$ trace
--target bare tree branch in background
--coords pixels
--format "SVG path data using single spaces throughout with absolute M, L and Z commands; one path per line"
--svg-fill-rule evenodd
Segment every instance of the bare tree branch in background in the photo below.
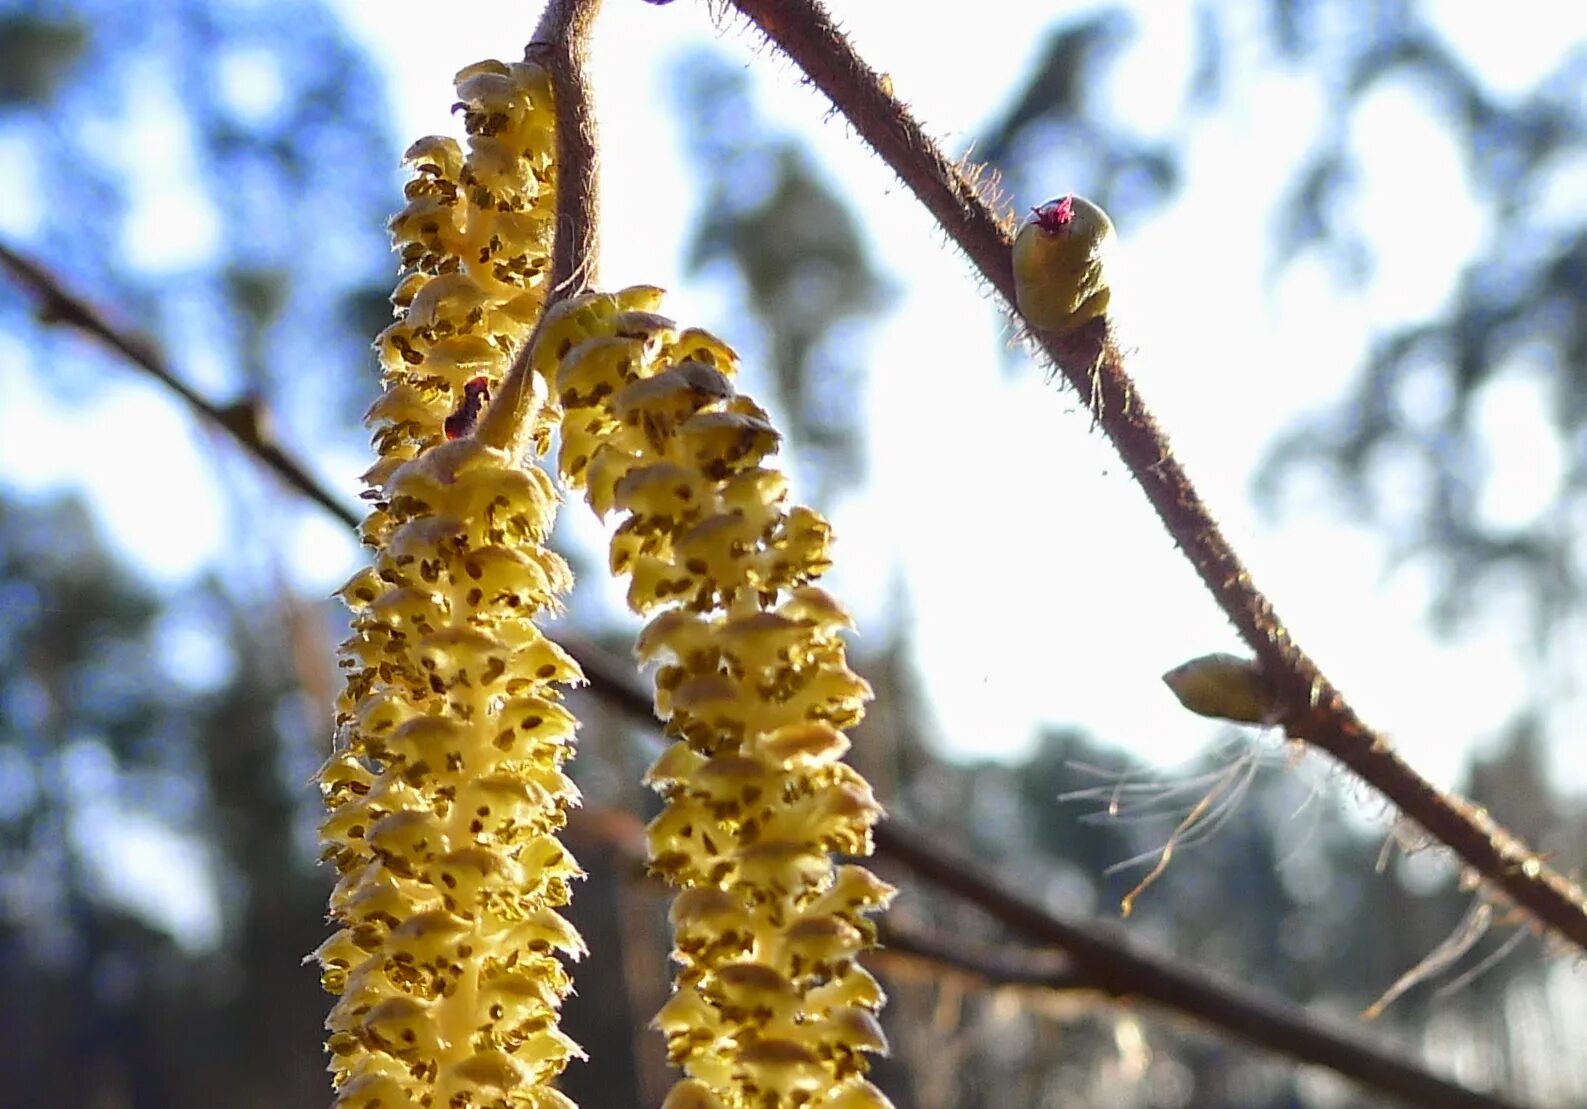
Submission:
M 988 876 L 980 862 L 937 845 L 891 818 L 874 829 L 877 858 L 891 862 L 978 908 L 996 921 L 1031 940 L 1058 949 L 1070 957 L 1071 966 L 1048 981 L 1049 989 L 1072 980 L 1121 1000 L 1142 1000 L 1295 1060 L 1321 1066 L 1410 1104 L 1445 1107 L 1502 1107 L 1520 1104 L 1465 1088 L 1378 1047 L 1356 1032 L 1331 1027 L 1293 1003 L 1266 997 L 1163 956 L 1149 953 L 1119 936 L 1109 936 L 1042 907 Z M 596 694 L 637 721 L 655 724 L 650 697 L 629 674 L 630 668 L 593 646 L 562 635 L 559 642 L 579 661 Z M 943 965 L 991 980 L 990 966 L 973 956 L 963 957 L 952 948 L 931 951 Z M 636 826 L 602 841 L 639 856 Z M 593 835 L 613 827 L 610 819 L 586 827 Z M 1025 967 L 1035 979 L 1043 972 Z
M 68 289 L 40 265 L 6 245 L 0 243 L 0 262 L 19 284 L 33 292 L 40 300 L 39 316 L 43 323 L 65 325 L 93 338 L 119 354 L 177 394 L 191 409 L 231 435 L 236 441 L 288 485 L 352 528 L 358 525 L 358 514 L 321 485 L 299 461 L 285 453 L 269 436 L 258 408 L 247 402 L 220 407 L 207 400 L 182 381 L 153 344 L 114 325 L 85 298 Z

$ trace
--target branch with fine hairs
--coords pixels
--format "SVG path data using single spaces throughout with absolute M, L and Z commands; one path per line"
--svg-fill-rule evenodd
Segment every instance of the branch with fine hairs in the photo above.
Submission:
M 596 282 L 599 238 L 599 195 L 597 130 L 593 99 L 587 75 L 588 41 L 601 0 L 549 0 L 524 58 L 547 68 L 554 98 L 556 160 L 552 263 L 541 320 L 554 304 L 592 288 Z M 475 434 L 480 441 L 518 453 L 536 407 L 541 403 L 531 359 L 539 331 L 539 324 L 516 354 Z
M 1282 713 L 1279 720 L 1290 737 L 1322 749 L 1382 794 L 1481 877 L 1488 892 L 1521 907 L 1543 930 L 1587 952 L 1587 894 L 1474 804 L 1441 792 L 1396 754 L 1386 737 L 1370 728 L 1295 642 L 1222 533 L 1132 381 L 1105 318 L 1071 338 L 1059 339 L 1028 325 L 1029 334 L 1085 402 L 1167 530 L 1254 655 Z M 732 0 L 732 4 L 784 52 L 901 178 L 982 275 L 1016 313 L 1011 259 L 1012 225 L 983 195 L 976 176 L 948 160 L 882 78 L 857 53 L 818 0 Z
M 597 125 L 587 71 L 589 37 L 601 0 L 551 0 L 525 53 L 526 59 L 546 66 L 551 76 L 556 115 L 557 183 L 557 218 L 548 304 L 595 286 L 599 236 L 599 199 Z
M 36 295 L 40 302 L 39 317 L 43 323 L 70 327 L 103 344 L 177 394 L 191 410 L 225 432 L 291 488 L 311 500 L 351 528 L 357 526 L 358 515 L 311 476 L 308 470 L 271 440 L 264 429 L 256 406 L 246 402 L 225 406 L 217 405 L 198 394 L 173 371 L 163 356 L 147 341 L 114 325 L 84 297 L 67 288 L 53 273 L 5 244 L 0 244 L 0 262 L 16 281 Z
M 980 863 L 949 855 L 891 822 L 875 829 L 877 854 L 979 907 L 1007 927 L 1071 954 L 1087 988 L 1150 1002 L 1301 1062 L 1326 1067 L 1369 1087 L 1414 1103 L 1485 1109 L 1513 1109 L 1513 1103 L 1475 1093 L 1452 1084 L 1342 1032 L 1325 1028 L 1297 1006 L 1266 1000 L 1238 986 L 1217 981 L 1158 956 L 1152 956 L 1030 904 L 976 874 Z M 645 725 L 656 727 L 650 694 L 638 685 L 633 666 L 583 637 L 560 631 L 557 639 L 581 665 L 595 695 Z M 96 313 L 91 328 L 66 315 L 53 317 L 88 331 L 172 389 L 198 413 L 226 427 L 224 416 L 163 369 L 165 360 L 147 344 L 115 328 Z M 622 847 L 637 866 L 644 860 L 638 820 L 609 814 L 605 820 L 575 818 L 571 829 Z M 355 530 L 356 515 L 313 493 L 313 485 L 288 483 Z M 26 283 L 45 294 L 61 286 L 35 265 Z M 307 473 L 300 465 L 283 455 L 291 473 Z M 238 437 L 245 448 L 260 453 L 250 440 Z M 0 246 L 0 258 L 9 262 L 12 254 Z M 979 974 L 975 965 L 963 965 L 958 969 Z

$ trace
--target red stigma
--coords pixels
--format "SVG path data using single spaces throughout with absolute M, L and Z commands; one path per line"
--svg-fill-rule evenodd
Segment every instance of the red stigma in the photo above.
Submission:
M 1067 195 L 1061 198 L 1032 209 L 1033 217 L 1041 229 L 1049 233 L 1059 233 L 1074 219 L 1073 195 Z

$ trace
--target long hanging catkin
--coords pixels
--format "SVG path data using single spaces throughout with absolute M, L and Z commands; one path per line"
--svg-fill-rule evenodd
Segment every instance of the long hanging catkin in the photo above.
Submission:
M 386 389 L 369 414 L 381 458 L 366 476 L 374 506 L 362 530 L 376 560 L 340 591 L 355 615 L 341 658 L 347 682 L 337 706 L 335 750 L 318 777 L 329 815 L 321 829 L 323 855 L 341 874 L 329 907 L 337 930 L 316 953 L 325 987 L 338 997 L 327 1024 L 337 1109 L 570 1107 L 551 1084 L 579 1049 L 558 1030 L 559 1007 L 570 986 L 561 958 L 582 954 L 583 942 L 559 914 L 579 868 L 555 837 L 578 793 L 561 768 L 571 754 L 575 721 L 561 703 L 561 688 L 580 679 L 579 667 L 533 623 L 571 586 L 569 568 L 544 546 L 558 498 L 541 471 L 471 437 L 477 413 L 541 310 L 554 187 L 549 83 L 537 65 L 485 62 L 459 73 L 457 86 L 469 138 L 466 151 L 450 138 L 423 138 L 407 152 L 415 173 L 391 230 L 404 268 L 393 297 L 400 316 L 378 339 Z
M 610 546 L 610 569 L 629 578 L 628 603 L 649 619 L 635 648 L 642 662 L 656 663 L 656 709 L 674 741 L 647 775 L 667 804 L 648 830 L 651 868 L 680 889 L 671 912 L 679 970 L 674 994 L 657 1018 L 671 1058 L 687 1072 L 666 1101 L 671 1108 L 885 1107 L 889 1101 L 865 1078 L 867 1054 L 887 1047 L 875 1015 L 885 999 L 877 981 L 855 959 L 875 938 L 868 915 L 885 906 L 893 891 L 860 865 L 839 865 L 832 856 L 869 854 L 871 828 L 883 813 L 863 778 L 841 760 L 870 689 L 846 664 L 842 634 L 851 621 L 834 599 L 812 583 L 829 567 L 830 526 L 811 508 L 788 505 L 785 475 L 762 465 L 779 441 L 762 410 L 732 387 L 737 358 L 721 340 L 655 315 L 660 291 L 638 288 L 572 299 L 552 307 L 539 334 L 532 361 L 562 411 L 559 470 L 600 515 L 623 514 Z

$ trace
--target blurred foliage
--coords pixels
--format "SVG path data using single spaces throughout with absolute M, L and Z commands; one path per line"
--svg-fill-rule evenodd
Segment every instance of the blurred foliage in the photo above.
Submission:
M 385 96 L 374 69 L 319 0 L 220 5 L 194 0 L 82 0 L 45 4 L 0 0 L 0 135 L 22 203 L 6 219 L 11 242 L 164 341 L 184 375 L 221 403 L 247 393 L 268 400 L 289 438 L 305 443 L 346 436 L 375 388 L 369 337 L 389 320 L 390 259 L 382 227 L 398 188 L 396 142 L 388 134 Z M 74 391 L 89 392 L 98 381 L 67 365 L 53 368 Z M 325 371 L 336 366 L 367 366 L 367 374 Z
M 0 17 L 0 106 L 47 100 L 66 69 L 77 60 L 87 40 L 86 30 L 79 22 L 69 17 L 42 18 L 30 12 L 14 11 Z
M 1414 558 L 1437 575 L 1434 622 L 1446 629 L 1477 608 L 1491 574 L 1505 573 L 1526 591 L 1540 638 L 1583 598 L 1582 511 L 1587 482 L 1587 245 L 1579 206 L 1561 205 L 1561 196 L 1579 195 L 1587 122 L 1587 49 L 1578 49 L 1524 94 L 1494 92 L 1443 40 L 1430 10 L 1407 0 L 1266 0 L 1255 22 L 1220 5 L 1198 5 L 1192 69 L 1179 120 L 1159 136 L 1139 136 L 1119 127 L 1089 90 L 1101 86 L 1137 29 L 1123 9 L 1111 8 L 1072 17 L 1050 31 L 1009 104 L 984 131 L 978 153 L 1000 169 L 1016 196 L 1032 198 L 1031 180 L 1061 180 L 1100 201 L 1125 223 L 1172 198 L 1195 113 L 1214 109 L 1222 96 L 1236 20 L 1257 33 L 1268 57 L 1305 75 L 1336 105 L 1294 173 L 1271 234 L 1274 262 L 1281 268 L 1310 253 L 1325 259 L 1335 273 L 1358 285 L 1371 280 L 1373 252 L 1351 217 L 1363 153 L 1351 146 L 1356 109 L 1386 87 L 1409 87 L 1435 111 L 1464 152 L 1468 182 L 1492 223 L 1482 251 L 1467 262 L 1452 300 L 1431 318 L 1401 322 L 1378 336 L 1347 395 L 1335 406 L 1279 437 L 1257 491 L 1274 508 L 1301 475 L 1320 471 L 1350 511 L 1383 530 L 1395 561 Z M 1551 423 L 1565 457 L 1558 497 L 1536 519 L 1520 524 L 1485 520 L 1479 501 L 1487 474 L 1479 422 L 1487 386 L 1519 371 L 1534 371 L 1544 382 Z M 1384 491 L 1384 465 L 1415 473 L 1413 500 Z
M 246 619 L 213 581 L 171 599 L 138 584 L 100 544 L 79 504 L 61 502 L 37 507 L 0 502 L 0 757 L 7 799 L 0 821 L 5 864 L 0 919 L 0 988 L 29 1004 L 5 1006 L 0 1025 L 17 1053 L 0 1103 L 22 1105 L 214 1105 L 219 1090 L 238 1090 L 234 1105 L 303 1104 L 320 1096 L 322 1083 L 315 1033 L 324 1008 L 311 972 L 293 970 L 298 955 L 317 943 L 325 889 L 304 851 L 306 733 L 321 713 L 306 709 L 270 624 Z
M 977 158 L 998 171 L 1011 195 L 1037 204 L 1051 198 L 1035 188 L 1038 181 L 1065 181 L 1065 191 L 1079 193 L 1097 202 L 1121 224 L 1169 200 L 1179 181 L 1178 152 L 1170 138 L 1135 135 L 1111 118 L 1091 92 L 1134 33 L 1130 16 L 1116 8 L 1063 20 L 1046 33 L 1029 73 L 1000 114 L 985 128 L 973 151 Z M 1195 87 L 1203 97 L 1214 82 L 1205 59 Z M 1202 52 L 1210 50 L 1217 37 L 1203 35 Z
M 1587 44 L 1579 47 L 1554 71 L 1523 93 L 1492 91 L 1456 56 L 1418 5 L 1290 3 L 1279 4 L 1278 44 L 1339 92 L 1343 106 L 1301 167 L 1274 240 L 1279 263 L 1318 250 L 1360 281 L 1370 276 L 1371 245 L 1353 235 L 1349 217 L 1359 155 L 1350 152 L 1351 106 L 1394 84 L 1411 88 L 1441 116 L 1464 153 L 1467 178 L 1490 223 L 1482 250 L 1465 265 L 1452 300 L 1429 319 L 1405 322 L 1379 336 L 1347 396 L 1334 408 L 1293 429 L 1275 444 L 1259 491 L 1274 502 L 1298 474 L 1320 466 L 1356 513 L 1383 529 L 1395 559 L 1415 558 L 1435 571 L 1440 586 L 1432 616 L 1445 629 L 1474 612 L 1497 574 L 1525 589 L 1540 638 L 1584 596 L 1581 513 L 1587 488 L 1587 239 L 1579 205 L 1572 211 L 1549 198 L 1580 193 L 1582 155 L 1587 154 Z M 1566 458 L 1558 495 L 1537 519 L 1519 524 L 1486 520 L 1479 503 L 1487 477 L 1480 425 L 1486 389 L 1497 381 L 1532 370 L 1544 381 L 1549 420 Z M 1419 494 L 1409 506 L 1374 479 L 1386 461 L 1415 471 Z M 1327 35 L 1324 28 L 1339 24 L 1342 6 L 1351 35 Z
M 701 50 L 679 60 L 677 90 L 690 163 L 701 179 L 699 218 L 689 246 L 690 272 L 711 272 L 720 264 L 736 274 L 748 311 L 761 326 L 779 410 L 796 446 L 812 456 L 809 476 L 826 495 L 862 480 L 864 465 L 862 415 L 864 324 L 885 309 L 891 294 L 847 203 L 822 177 L 798 142 L 768 125 L 754 104 L 746 74 L 715 53 Z

